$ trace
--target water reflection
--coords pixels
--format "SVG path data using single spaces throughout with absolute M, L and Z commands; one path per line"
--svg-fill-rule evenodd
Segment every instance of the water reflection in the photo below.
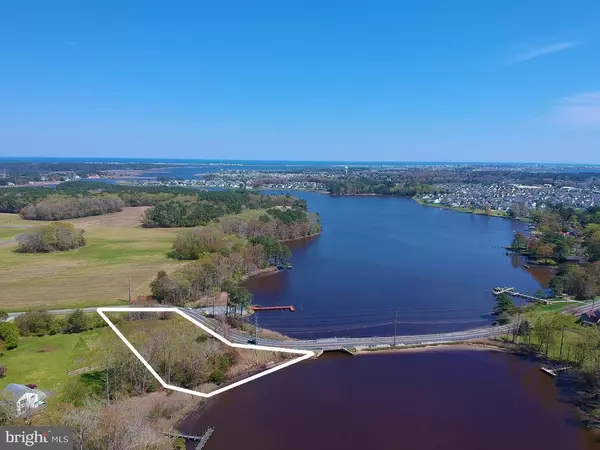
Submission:
M 294 194 L 307 199 L 311 209 L 321 214 L 324 231 L 321 236 L 308 240 L 291 242 L 293 269 L 279 274 L 250 281 L 248 285 L 255 295 L 255 303 L 262 305 L 294 305 L 297 313 L 275 312 L 260 313 L 260 322 L 265 327 L 298 337 L 360 336 L 393 334 L 394 313 L 398 312 L 397 330 L 398 334 L 415 334 L 454 331 L 490 324 L 494 300 L 491 290 L 496 285 L 514 285 L 519 291 L 532 293 L 548 284 L 548 279 L 541 270 L 526 270 L 518 254 L 508 257 L 504 248 L 512 239 L 513 231 L 522 229 L 524 224 L 503 219 L 462 213 L 422 206 L 409 199 L 378 197 L 336 197 L 302 192 Z
M 554 380 L 541 372 L 538 364 L 498 352 L 451 350 L 391 354 L 374 354 L 355 357 L 330 357 L 301 363 L 218 396 L 212 408 L 199 417 L 190 417 L 183 426 L 184 431 L 199 432 L 212 425 L 216 430 L 209 443 L 212 450 L 226 450 L 241 448 L 248 450 L 363 449 L 474 450 L 538 449 L 551 450 L 599 450 L 599 446 L 591 443 L 589 435 L 577 425 L 575 412 L 569 405 L 561 402 Z

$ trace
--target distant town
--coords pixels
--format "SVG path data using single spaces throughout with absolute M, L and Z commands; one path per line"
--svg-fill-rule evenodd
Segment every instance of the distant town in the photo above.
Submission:
M 581 209 L 600 205 L 600 171 L 594 166 L 455 164 L 356 165 L 324 164 L 317 166 L 296 164 L 283 168 L 272 168 L 224 162 L 197 164 L 198 172 L 184 177 L 177 176 L 182 165 L 161 163 L 91 163 L 31 164 L 0 161 L 0 186 L 13 187 L 55 185 L 61 182 L 76 180 L 107 180 L 119 184 L 150 186 L 170 186 L 216 189 L 247 189 L 308 190 L 340 195 L 393 195 L 414 197 L 424 203 L 452 208 L 479 209 L 507 212 L 517 209 L 543 209 L 551 205 L 561 205 Z M 196 167 L 192 163 L 185 168 Z

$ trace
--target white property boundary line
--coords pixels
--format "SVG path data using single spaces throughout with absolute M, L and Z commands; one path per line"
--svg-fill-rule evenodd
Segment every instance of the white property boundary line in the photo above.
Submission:
M 314 356 L 314 351 L 245 344 L 238 344 L 230 342 L 226 339 L 203 324 L 189 316 L 177 308 L 173 307 L 154 307 L 150 308 L 138 307 L 100 307 L 96 311 L 132 352 L 137 357 L 164 388 L 198 396 L 204 398 L 208 398 L 259 378 Z M 104 313 L 106 312 L 174 312 L 191 322 L 223 343 L 234 348 L 238 348 L 298 354 L 302 356 L 239 381 L 209 393 L 205 393 L 167 384 L 110 320 Z

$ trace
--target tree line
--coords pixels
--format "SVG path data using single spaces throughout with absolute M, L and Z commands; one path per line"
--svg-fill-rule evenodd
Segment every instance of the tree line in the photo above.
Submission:
M 23 219 L 52 221 L 99 215 L 117 212 L 121 211 L 125 204 L 123 200 L 117 197 L 93 196 L 95 197 L 72 197 L 50 196 L 36 203 L 26 206 L 20 211 L 20 215 Z
M 219 191 L 204 191 L 186 187 L 154 186 L 128 186 L 86 181 L 75 181 L 58 184 L 56 188 L 40 187 L 29 187 L 5 189 L 0 189 L 0 212 L 13 213 L 20 213 L 23 218 L 42 220 L 60 220 L 116 212 L 125 206 L 143 206 L 158 207 L 147 210 L 143 225 L 149 227 L 187 227 L 201 225 L 228 214 L 236 214 L 245 209 L 266 209 L 279 206 L 292 207 L 296 210 L 306 210 L 306 202 L 288 195 L 266 195 L 250 192 L 244 189 Z
M 543 211 L 530 211 L 529 214 L 536 225 L 536 229 L 529 237 L 520 232 L 516 233 L 511 244 L 511 249 L 526 256 L 530 259 L 545 264 L 558 266 L 558 270 L 552 281 L 552 287 L 556 295 L 568 294 L 580 299 L 588 299 L 600 294 L 600 207 L 592 207 L 585 210 L 578 210 L 560 205 L 555 205 Z
M 250 304 L 246 295 L 230 287 L 236 284 L 245 277 L 259 272 L 271 266 L 278 267 L 286 264 L 291 255 L 289 248 L 282 244 L 282 240 L 298 238 L 314 234 L 320 231 L 319 215 L 297 208 L 282 210 L 288 223 L 276 213 L 264 215 L 257 219 L 229 216 L 207 226 L 182 231 L 175 237 L 169 257 L 193 261 L 181 269 L 169 274 L 161 270 L 151 285 L 151 291 L 154 298 L 163 303 L 181 305 L 204 298 L 212 298 L 222 291 L 228 292 L 234 311 L 238 308 L 242 309 Z
M 418 182 L 407 180 L 400 181 L 387 178 L 359 176 L 346 179 L 331 181 L 327 183 L 327 189 L 330 194 L 335 195 L 359 195 L 363 194 L 386 195 L 404 197 L 412 197 L 419 196 L 431 193 L 436 193 L 441 191 L 431 183 Z

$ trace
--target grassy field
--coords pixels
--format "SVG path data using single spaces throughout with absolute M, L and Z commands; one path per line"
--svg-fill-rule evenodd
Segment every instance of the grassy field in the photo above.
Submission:
M 160 269 L 170 270 L 183 263 L 169 259 L 167 255 L 178 229 L 145 229 L 139 226 L 139 220 L 145 208 L 125 208 L 122 212 L 107 215 L 68 220 L 77 227 L 85 230 L 86 246 L 72 251 L 47 254 L 20 254 L 15 252 L 16 244 L 12 243 L 0 245 L 0 308 L 16 311 L 29 310 L 38 308 L 51 309 L 119 304 L 128 299 L 128 276 L 131 280 L 133 294 L 148 294 L 149 284 Z M 8 234 L 8 239 L 19 233 L 19 229 L 5 227 L 10 226 L 28 227 L 42 225 L 47 222 L 25 221 L 13 214 L 0 214 L 0 232 Z
M 68 372 L 85 367 L 94 367 L 102 364 L 102 354 L 100 350 L 107 335 L 113 331 L 108 328 L 102 328 L 78 334 L 72 334 L 21 338 L 19 346 L 15 349 L 7 351 L 0 358 L 0 364 L 7 368 L 5 377 L 0 380 L 0 391 L 9 383 L 18 383 L 22 384 L 35 383 L 43 390 L 57 391 L 70 378 Z

